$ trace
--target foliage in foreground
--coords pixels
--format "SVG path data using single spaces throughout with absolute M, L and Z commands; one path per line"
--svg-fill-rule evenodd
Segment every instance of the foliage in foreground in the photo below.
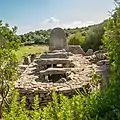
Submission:
M 1 20 L 0 23 L 0 118 L 2 118 L 2 110 L 4 103 L 8 108 L 8 98 L 9 92 L 11 89 L 11 88 L 13 81 L 15 81 L 17 77 L 17 60 L 15 55 L 13 51 L 13 50 L 17 50 L 19 46 L 19 43 L 16 35 L 15 35 L 17 27 L 16 29 L 16 27 L 12 28 L 12 30 L 9 29 L 9 25 L 7 24 L 3 25 Z
M 91 106 L 95 104 L 93 103 L 96 102 L 92 100 L 96 95 L 94 94 L 90 96 L 86 96 L 86 97 L 81 94 L 77 95 L 79 96 L 75 96 L 71 99 L 68 99 L 68 98 L 62 95 L 58 96 L 53 91 L 53 102 L 48 104 L 47 107 L 42 108 L 44 109 L 39 109 L 38 98 L 38 96 L 35 97 L 35 103 L 33 107 L 34 107 L 34 110 L 27 110 L 25 106 L 25 98 L 22 99 L 21 103 L 18 103 L 17 100 L 18 97 L 16 93 L 14 94 L 13 95 L 13 101 L 11 103 L 10 107 L 10 111 L 7 111 L 7 109 L 4 113 L 4 119 L 7 120 L 41 120 L 87 120 L 92 117 L 88 114 L 89 110 L 94 111 L 94 109 L 92 110 Z M 58 102 L 58 97 L 60 102 L 59 104 Z

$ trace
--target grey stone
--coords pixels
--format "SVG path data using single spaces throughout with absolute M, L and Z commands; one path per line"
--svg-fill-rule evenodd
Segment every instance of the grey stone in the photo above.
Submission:
M 19 69 L 20 73 L 23 73 L 26 69 L 28 66 L 29 65 L 18 65 L 18 71 Z
M 87 56 L 93 55 L 93 49 L 88 49 L 88 51 L 86 53 Z
M 28 56 L 23 58 L 25 59 L 24 60 L 23 65 L 29 65 L 31 61 L 30 62 L 30 57 Z
M 83 50 L 80 45 L 69 45 L 69 52 L 70 52 L 74 54 L 79 54 L 86 55 L 86 54 Z
M 102 54 L 106 52 L 105 50 L 98 50 L 93 53 L 96 55 L 100 53 L 102 53 Z
M 107 60 L 101 60 L 96 63 L 98 66 L 106 65 L 109 65 L 109 61 Z
M 62 52 L 66 52 L 66 50 L 64 49 L 60 50 L 54 50 L 49 52 L 51 53 L 55 53 Z
M 67 52 L 58 52 L 56 53 L 48 53 L 41 55 L 41 58 L 68 58 L 68 56 Z
M 65 78 L 61 78 L 61 79 L 57 81 L 57 83 L 61 83 L 66 82 L 66 79 Z
M 32 63 L 33 61 L 36 57 L 36 54 L 31 54 L 30 57 Z
M 40 75 L 48 75 L 51 74 L 49 75 L 56 74 L 64 74 L 68 71 L 70 71 L 70 68 L 48 68 L 48 69 L 41 71 L 40 70 Z
M 68 64 L 68 68 L 69 67 L 72 60 L 68 59 L 63 59 L 65 58 L 61 59 L 63 58 L 48 58 L 46 59 L 41 59 L 38 61 L 38 65 L 52 65 L 57 64 L 55 65 L 60 64 Z M 57 66 L 56 65 L 56 67 L 57 67 Z
M 59 28 L 54 28 L 51 33 L 50 37 L 49 48 L 50 51 L 55 50 L 60 50 L 64 49 L 67 50 L 68 46 L 66 38 L 66 35 L 63 29 Z

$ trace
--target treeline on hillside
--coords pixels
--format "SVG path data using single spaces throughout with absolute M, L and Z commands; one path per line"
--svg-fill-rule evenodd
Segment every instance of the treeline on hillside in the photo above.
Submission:
M 93 49 L 94 51 L 99 49 L 102 44 L 101 39 L 104 33 L 104 26 L 106 22 L 106 19 L 105 21 L 99 24 L 93 25 L 87 27 L 77 28 L 79 27 L 74 28 L 70 29 L 72 28 L 64 29 L 66 33 L 66 35 L 68 38 L 68 43 L 74 45 L 81 45 L 86 52 L 89 49 Z M 21 41 L 21 43 L 23 43 L 25 45 L 42 44 L 44 44 L 48 45 L 49 41 L 50 34 L 52 30 L 53 29 L 50 29 L 46 30 L 38 30 L 34 32 L 30 32 L 23 35 L 19 35 L 19 37 Z
M 19 37 L 21 41 L 21 43 L 24 43 L 26 45 L 39 44 L 48 44 L 49 42 L 49 38 L 51 31 L 51 29 L 47 30 L 39 30 L 34 32 L 30 32 L 23 35 L 19 35 Z

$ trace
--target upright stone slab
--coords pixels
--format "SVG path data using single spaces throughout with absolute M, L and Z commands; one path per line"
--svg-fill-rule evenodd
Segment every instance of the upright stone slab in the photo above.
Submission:
M 64 49 L 67 50 L 68 46 L 66 38 L 66 35 L 63 29 L 59 28 L 54 28 L 51 33 L 50 38 L 49 47 L 50 51 L 55 50 L 60 50 Z

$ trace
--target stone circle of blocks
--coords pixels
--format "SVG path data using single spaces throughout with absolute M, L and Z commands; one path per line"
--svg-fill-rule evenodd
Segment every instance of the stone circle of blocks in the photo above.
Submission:
M 25 63 L 28 65 L 25 71 L 21 74 L 20 78 L 15 84 L 15 88 L 18 89 L 21 97 L 25 95 L 26 97 L 26 106 L 30 109 L 32 109 L 32 104 L 34 103 L 34 99 L 35 95 L 38 95 L 39 99 L 39 103 L 40 107 L 43 106 L 47 105 L 47 103 L 52 101 L 52 91 L 55 90 L 58 94 L 62 94 L 69 97 L 69 98 L 76 94 L 76 90 L 82 91 L 84 85 L 86 88 L 90 88 L 90 86 L 88 80 L 89 79 L 87 74 L 89 73 L 91 68 L 89 68 L 85 65 L 89 64 L 86 59 L 81 54 L 77 55 L 77 53 L 83 52 L 80 47 L 79 45 L 78 48 L 79 52 L 72 53 L 74 49 L 78 49 L 74 46 L 70 48 L 71 52 L 69 51 L 68 50 L 68 46 L 64 30 L 60 28 L 54 28 L 51 33 L 49 47 L 50 51 L 43 54 L 38 58 L 34 60 L 34 58 L 37 56 L 33 55 L 32 54 L 31 59 L 32 63 L 28 64 L 29 63 Z

